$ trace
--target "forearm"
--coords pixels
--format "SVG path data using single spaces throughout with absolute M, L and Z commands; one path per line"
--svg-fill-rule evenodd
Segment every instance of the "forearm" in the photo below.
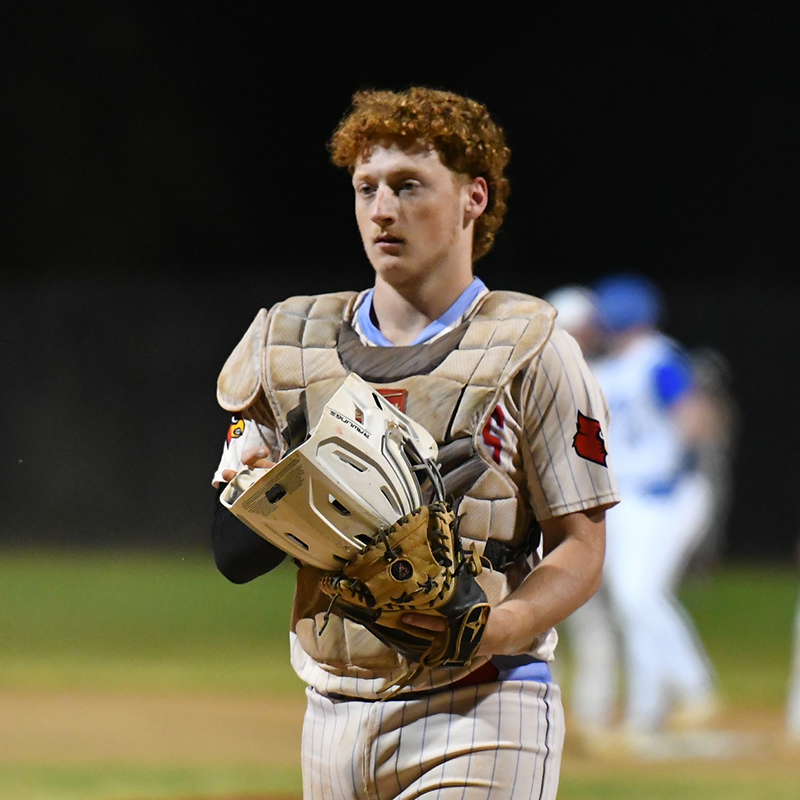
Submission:
M 588 600 L 598 590 L 601 580 L 605 546 L 605 532 L 604 511 L 589 514 L 580 513 L 542 522 L 546 545 L 549 541 L 552 548 L 536 568 L 531 572 L 517 589 L 491 611 L 485 636 L 479 652 L 484 655 L 497 654 L 513 654 L 528 651 L 537 637 L 562 621 Z
M 215 560 L 218 570 L 233 583 L 245 583 L 270 571 L 280 564 L 286 557 L 285 553 L 259 536 L 236 517 L 217 499 L 212 529 L 212 543 Z

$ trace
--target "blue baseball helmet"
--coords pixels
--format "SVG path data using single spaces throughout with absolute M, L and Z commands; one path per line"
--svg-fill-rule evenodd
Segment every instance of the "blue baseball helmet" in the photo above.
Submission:
M 632 274 L 619 274 L 602 279 L 592 288 L 595 294 L 598 319 L 604 328 L 610 332 L 620 332 L 636 326 L 655 326 L 661 317 L 663 302 L 661 293 L 651 281 L 643 276 Z

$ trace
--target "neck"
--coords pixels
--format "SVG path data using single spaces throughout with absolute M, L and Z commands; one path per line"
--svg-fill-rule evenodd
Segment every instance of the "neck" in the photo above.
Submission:
M 391 285 L 377 276 L 373 296 L 373 309 L 378 321 L 382 334 L 395 345 L 400 346 L 408 345 L 433 322 L 445 313 L 468 287 L 473 279 L 471 268 L 468 272 L 448 281 L 443 286 L 441 281 L 431 281 L 409 287 Z

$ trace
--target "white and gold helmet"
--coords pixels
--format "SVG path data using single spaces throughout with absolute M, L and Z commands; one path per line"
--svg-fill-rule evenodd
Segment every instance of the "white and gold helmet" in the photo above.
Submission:
M 430 480 L 434 496 L 443 497 L 444 489 L 436 461 L 439 451 L 431 434 L 396 408 L 361 378 L 351 373 L 325 407 L 319 422 L 305 442 L 290 452 L 271 469 L 243 468 L 220 495 L 221 502 L 259 535 L 302 562 L 328 570 L 336 569 L 364 549 L 367 538 L 423 505 L 423 488 Z

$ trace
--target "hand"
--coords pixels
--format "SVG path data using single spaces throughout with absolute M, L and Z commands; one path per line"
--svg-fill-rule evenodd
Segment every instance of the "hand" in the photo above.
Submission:
M 405 614 L 401 617 L 401 621 L 409 627 L 421 629 L 417 635 L 424 639 L 430 637 L 431 633 L 436 634 L 445 632 L 447 628 L 447 623 L 443 618 L 429 615 L 410 612 Z M 412 629 L 411 634 L 415 633 Z
M 503 653 L 504 641 L 504 627 L 501 622 L 502 611 L 498 613 L 495 607 L 490 614 L 483 640 L 476 654 L 480 656 L 491 656 Z M 403 622 L 429 631 L 440 632 L 446 630 L 446 624 L 443 619 L 435 616 L 412 613 L 408 613 L 402 616 Z
M 276 464 L 269 459 L 269 449 L 262 447 L 258 448 L 249 448 L 244 451 L 242 459 L 243 465 L 253 468 L 260 468 L 269 469 Z M 222 477 L 224 481 L 229 482 L 236 476 L 237 470 L 227 469 L 222 471 Z
M 411 626 L 422 628 L 428 631 L 439 632 L 446 630 L 447 626 L 445 620 L 439 617 L 411 612 L 402 616 L 402 621 Z

